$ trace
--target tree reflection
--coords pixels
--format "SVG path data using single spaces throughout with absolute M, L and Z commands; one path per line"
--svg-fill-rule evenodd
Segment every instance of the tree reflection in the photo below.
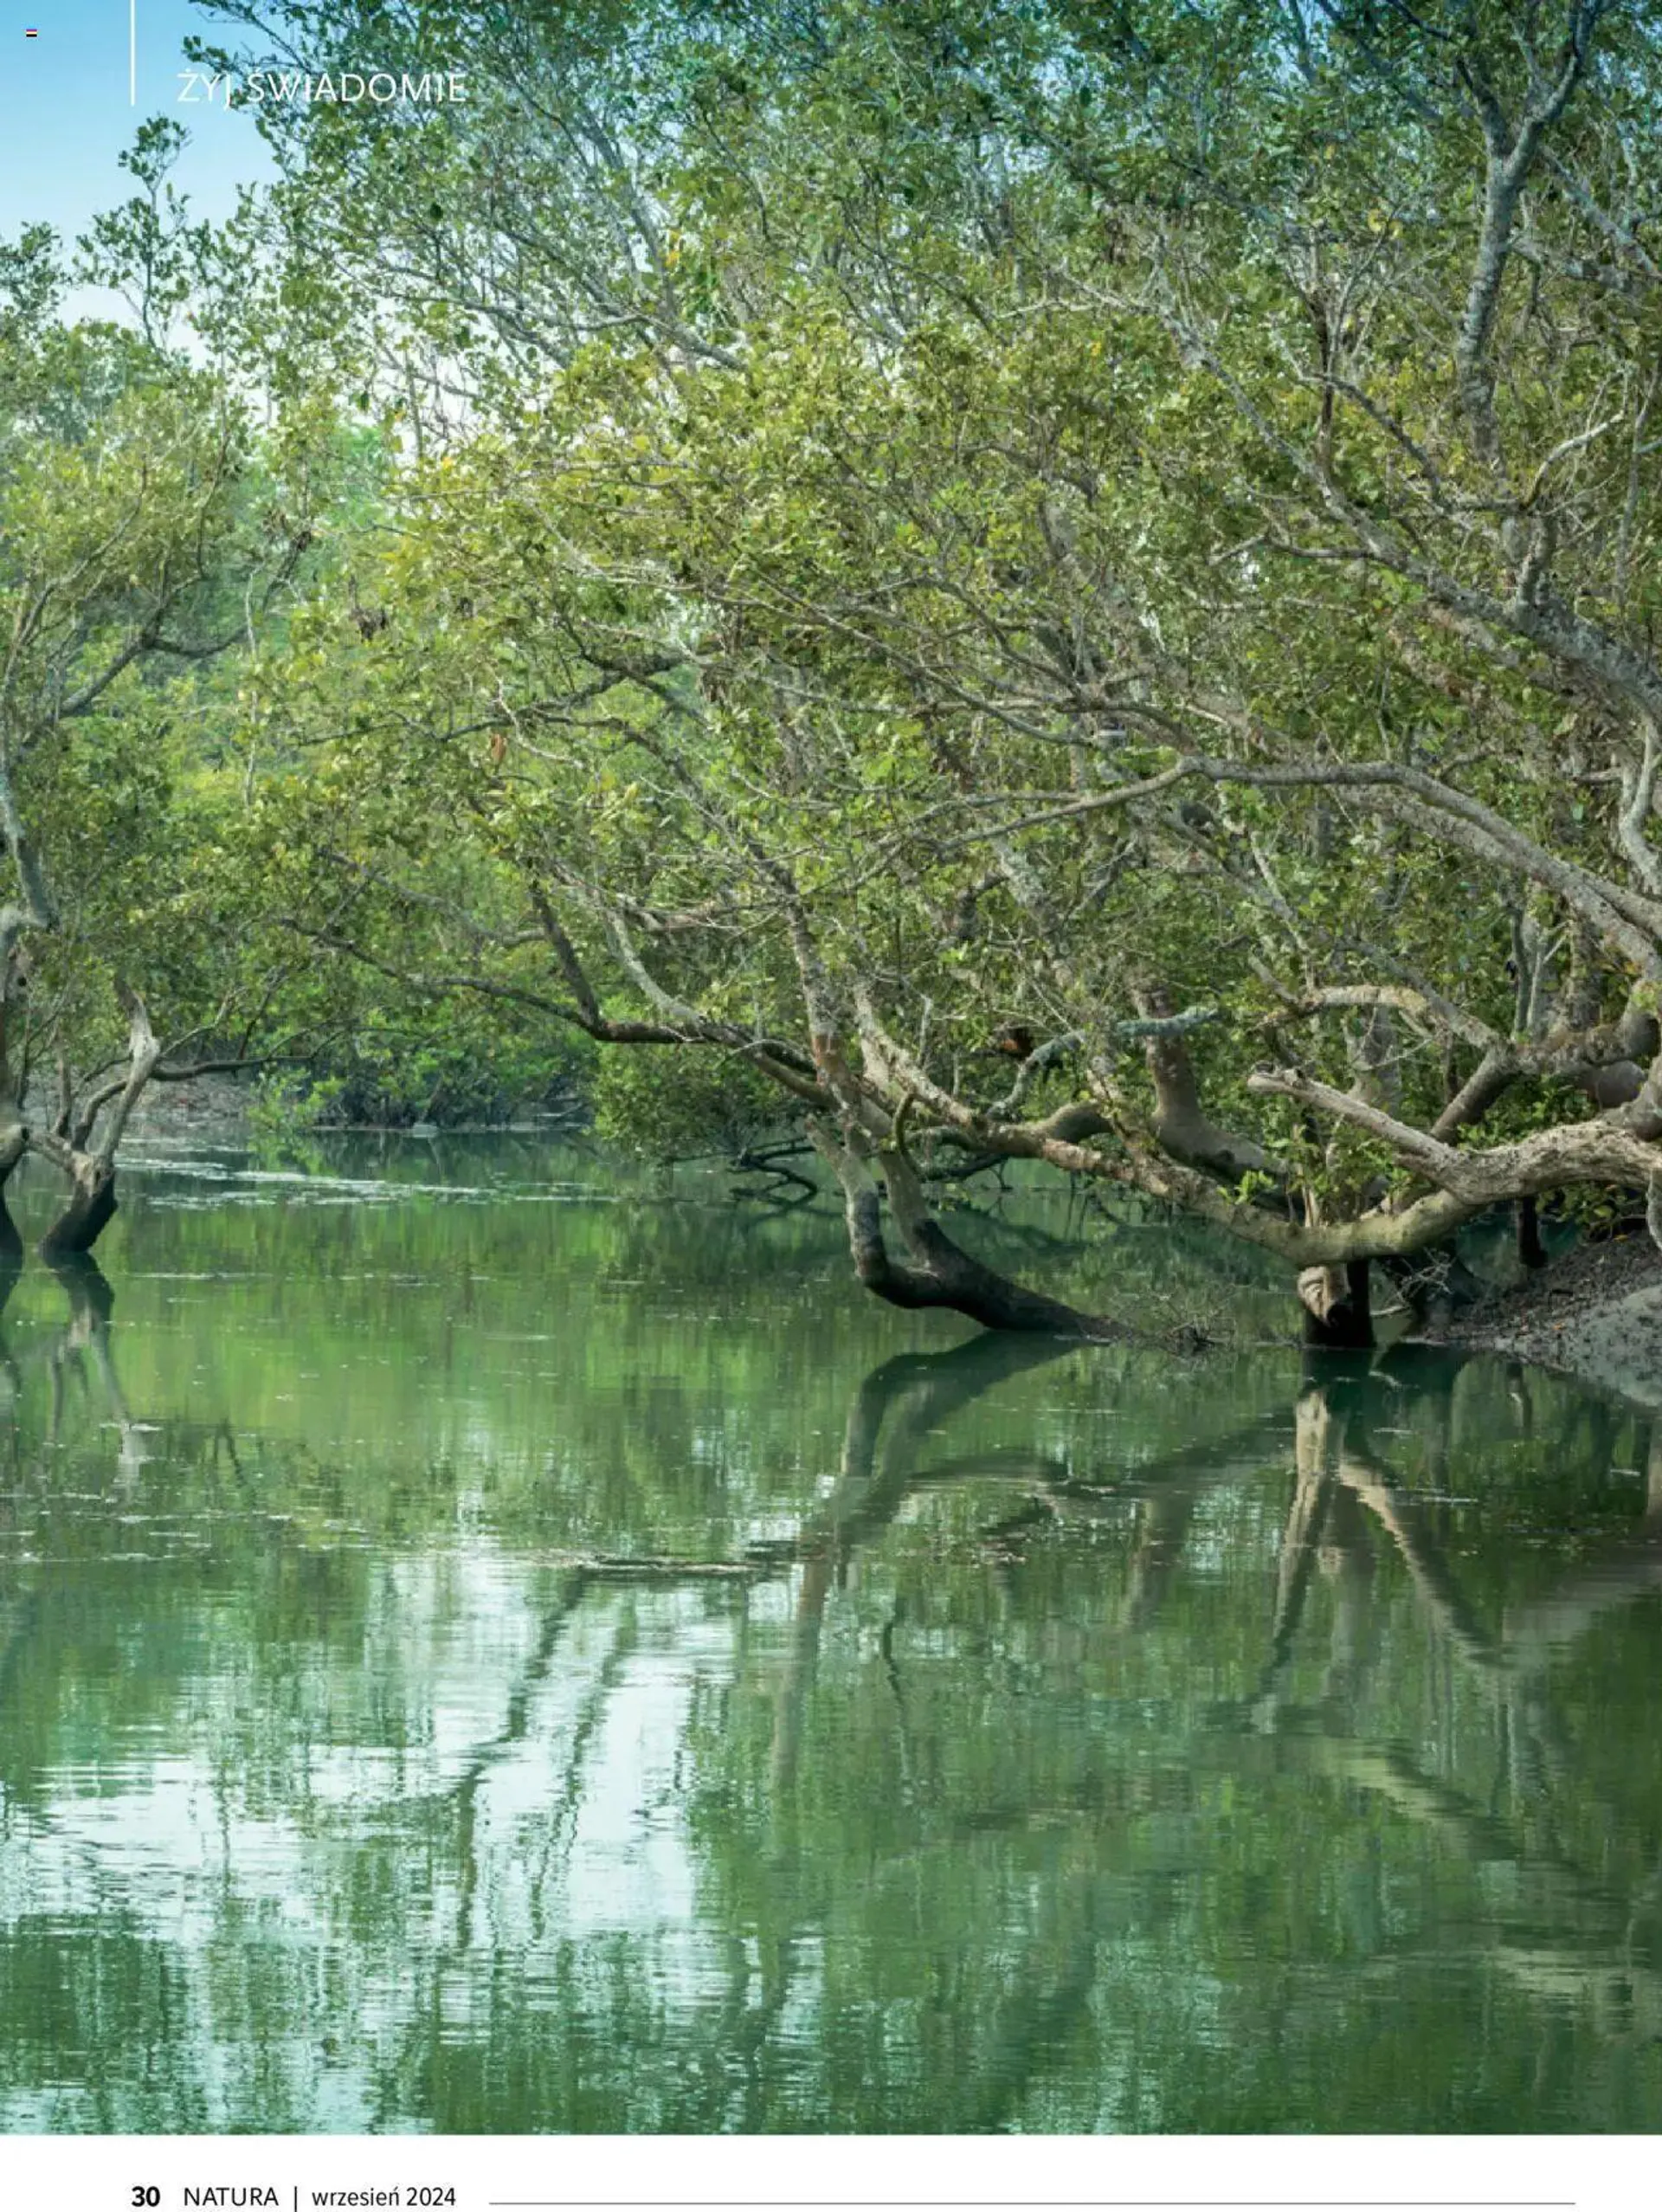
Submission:
M 85 1275 L 64 1282 L 64 1318 L 0 1351 L 16 1410 L 9 1511 L 20 1557 L 0 1637 L 0 2120 L 41 2119 L 38 2084 L 81 2081 L 73 2125 L 630 2128 L 1343 2127 L 1641 2124 L 1662 2032 L 1662 1776 L 1639 1728 L 1662 1581 L 1662 1428 L 1542 1377 L 1407 1351 L 1373 1364 L 1174 1361 L 1002 1338 L 885 1361 L 852 1388 L 826 1465 L 781 1529 L 771 1471 L 726 1504 L 736 1541 L 712 1556 L 666 1544 L 684 1476 L 679 1429 L 637 1453 L 602 1546 L 552 1456 L 546 1497 L 481 1503 L 465 1469 L 363 1458 L 338 1468 L 275 1432 L 156 1412 L 107 1300 Z M 53 1991 L 81 1991 L 73 2032 Z

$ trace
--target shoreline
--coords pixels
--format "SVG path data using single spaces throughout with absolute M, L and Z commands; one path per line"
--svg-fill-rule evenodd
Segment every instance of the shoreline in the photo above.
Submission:
M 1643 1409 L 1662 1411 L 1662 1254 L 1641 1229 L 1605 1242 L 1575 1246 L 1541 1267 L 1490 1289 L 1477 1303 L 1409 1332 L 1409 1338 L 1440 1349 L 1516 1359 L 1604 1390 Z M 140 1139 L 243 1148 L 252 1143 L 246 1087 L 233 1079 L 210 1077 L 151 1094 L 134 1117 L 132 1133 Z M 492 1125 L 418 1124 L 400 1127 L 355 1125 L 316 1132 L 319 1137 L 372 1135 L 423 1142 L 469 1134 L 541 1136 L 579 1133 L 581 1119 L 546 1110 L 537 1116 Z
M 1601 1387 L 1646 1409 L 1662 1407 L 1662 1254 L 1643 1231 L 1603 1243 L 1579 1246 L 1426 1332 L 1423 1340 L 1443 1347 L 1515 1358 Z

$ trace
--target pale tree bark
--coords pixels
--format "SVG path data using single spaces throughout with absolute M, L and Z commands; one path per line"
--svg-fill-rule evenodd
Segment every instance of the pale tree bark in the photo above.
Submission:
M 1297 1280 L 1297 1290 L 1303 1312 L 1305 1343 L 1314 1348 L 1340 1350 L 1368 1349 L 1374 1344 L 1369 1261 L 1364 1257 L 1337 1265 L 1302 1269 Z
M 1221 1130 L 1204 1112 L 1188 1044 L 1181 1035 L 1150 1037 L 1144 1048 L 1157 1106 L 1153 1132 L 1163 1150 L 1173 1159 L 1233 1183 L 1250 1172 L 1270 1176 L 1284 1194 L 1291 1180 L 1289 1172 L 1252 1139 Z M 1300 1270 L 1296 1283 L 1306 1344 L 1314 1348 L 1348 1350 L 1369 1347 L 1374 1343 L 1369 1260 L 1365 1258 Z M 1148 1015 L 1164 1016 L 1170 1012 L 1167 993 L 1155 989 L 1137 994 L 1138 1007 Z M 1285 1196 L 1277 1209 L 1285 1212 Z
M 23 1075 L 15 1030 L 23 1010 L 29 977 L 29 956 L 23 938 L 31 930 L 49 931 L 57 927 L 57 911 L 39 860 L 21 816 L 12 781 L 10 744 L 0 745 L 0 830 L 15 870 L 18 895 L 0 908 L 0 1267 L 13 1269 L 22 1262 L 23 1241 L 6 1201 L 6 1184 L 29 1148 L 29 1138 L 22 1107 Z
M 6 1190 L 11 1175 L 28 1151 L 29 1132 L 19 1119 L 8 1119 L 0 1129 L 0 1273 L 15 1272 L 23 1261 L 23 1241 L 8 1204 Z M 10 1112 L 10 1101 L 0 1103 L 0 1112 Z
M 156 1072 L 162 1054 L 142 998 L 124 986 L 119 994 L 130 1022 L 126 1073 L 94 1089 L 78 1108 L 66 1104 L 53 1128 L 35 1137 L 35 1145 L 68 1176 L 70 1187 L 68 1199 L 42 1240 L 41 1256 L 55 1265 L 87 1258 L 116 1210 L 116 1155 L 132 1112 Z
M 24 948 L 13 939 L 0 964 L 0 1270 L 14 1270 L 22 1263 L 23 1242 L 6 1199 L 10 1177 L 27 1153 L 29 1140 L 22 1106 L 23 1084 L 13 1034 L 27 986 L 28 967 Z M 0 941 L 4 938 L 4 923 L 0 919 Z
M 1269 1177 L 1279 1190 L 1289 1181 L 1288 1170 L 1251 1138 L 1220 1128 L 1205 1112 L 1186 1035 L 1168 1027 L 1148 1038 L 1143 1051 L 1156 1100 L 1154 1133 L 1163 1151 L 1175 1159 L 1234 1183 L 1250 1173 Z M 1141 990 L 1133 994 L 1140 1013 L 1158 1022 L 1169 1022 L 1173 1012 L 1169 993 L 1158 987 Z
M 838 1132 L 822 1119 L 810 1125 L 816 1145 L 841 1186 L 851 1258 L 861 1285 L 886 1302 L 907 1309 L 945 1309 L 961 1313 L 989 1329 L 1051 1335 L 1099 1343 L 1124 1341 L 1136 1333 L 1124 1325 L 1027 1288 L 974 1258 L 942 1229 L 929 1209 L 916 1169 L 898 1144 L 878 1151 L 861 1131 Z M 891 1254 L 884 1233 L 882 1201 L 873 1166 L 873 1156 L 880 1165 L 889 1210 L 905 1252 L 905 1259 Z

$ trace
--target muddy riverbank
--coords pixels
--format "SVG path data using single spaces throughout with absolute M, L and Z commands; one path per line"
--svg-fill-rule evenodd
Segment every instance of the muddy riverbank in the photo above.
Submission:
M 1496 1352 L 1569 1374 L 1646 1407 L 1662 1407 L 1662 1255 L 1646 1235 L 1638 1234 L 1608 1242 L 1579 1247 L 1459 1313 L 1437 1332 L 1437 1340 L 1455 1348 Z

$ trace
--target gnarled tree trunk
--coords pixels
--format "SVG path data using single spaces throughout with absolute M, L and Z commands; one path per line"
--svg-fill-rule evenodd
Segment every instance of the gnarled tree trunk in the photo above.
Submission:
M 29 982 L 29 964 L 23 946 L 16 940 L 28 916 L 14 906 L 0 913 L 0 1269 L 14 1274 L 23 1261 L 23 1239 L 7 1204 L 6 1191 L 11 1176 L 29 1149 L 29 1133 L 23 1118 L 22 1100 L 26 1078 L 15 1063 L 13 1016 L 21 1009 Z
M 1298 1291 L 1304 1318 L 1304 1342 L 1313 1348 L 1343 1350 L 1366 1349 L 1374 1344 L 1370 1293 L 1370 1264 L 1365 1258 L 1335 1267 L 1307 1268 L 1298 1278 Z
M 68 1175 L 70 1184 L 69 1196 L 42 1241 L 41 1255 L 52 1266 L 86 1259 L 117 1209 L 115 1158 L 132 1112 L 154 1074 L 162 1055 L 142 999 L 124 987 L 120 994 L 131 1025 L 126 1074 L 95 1089 L 76 1111 L 67 1099 L 52 1129 L 35 1138 L 35 1145 Z M 101 1114 L 104 1123 L 94 1141 Z
M 8 1205 L 6 1193 L 10 1177 L 28 1150 L 29 1133 L 13 1106 L 8 1103 L 0 1111 L 0 1272 L 15 1274 L 23 1259 L 23 1241 Z
M 60 1161 L 70 1177 L 70 1194 L 41 1241 L 40 1255 L 52 1266 L 87 1257 L 117 1209 L 114 1163 L 100 1154 L 74 1151 Z
M 856 1274 L 864 1286 L 888 1303 L 908 1308 L 942 1308 L 963 1313 L 989 1329 L 1043 1333 L 1097 1342 L 1124 1341 L 1136 1332 L 1118 1324 L 1027 1288 L 972 1257 L 939 1227 L 928 1208 L 916 1170 L 900 1145 L 886 1146 L 879 1154 L 890 1210 L 908 1257 L 902 1261 L 891 1254 L 884 1236 L 881 1199 L 871 1164 L 872 1146 L 860 1132 L 839 1137 L 822 1123 L 813 1125 L 815 1145 L 834 1169 L 843 1192 L 847 1234 Z

